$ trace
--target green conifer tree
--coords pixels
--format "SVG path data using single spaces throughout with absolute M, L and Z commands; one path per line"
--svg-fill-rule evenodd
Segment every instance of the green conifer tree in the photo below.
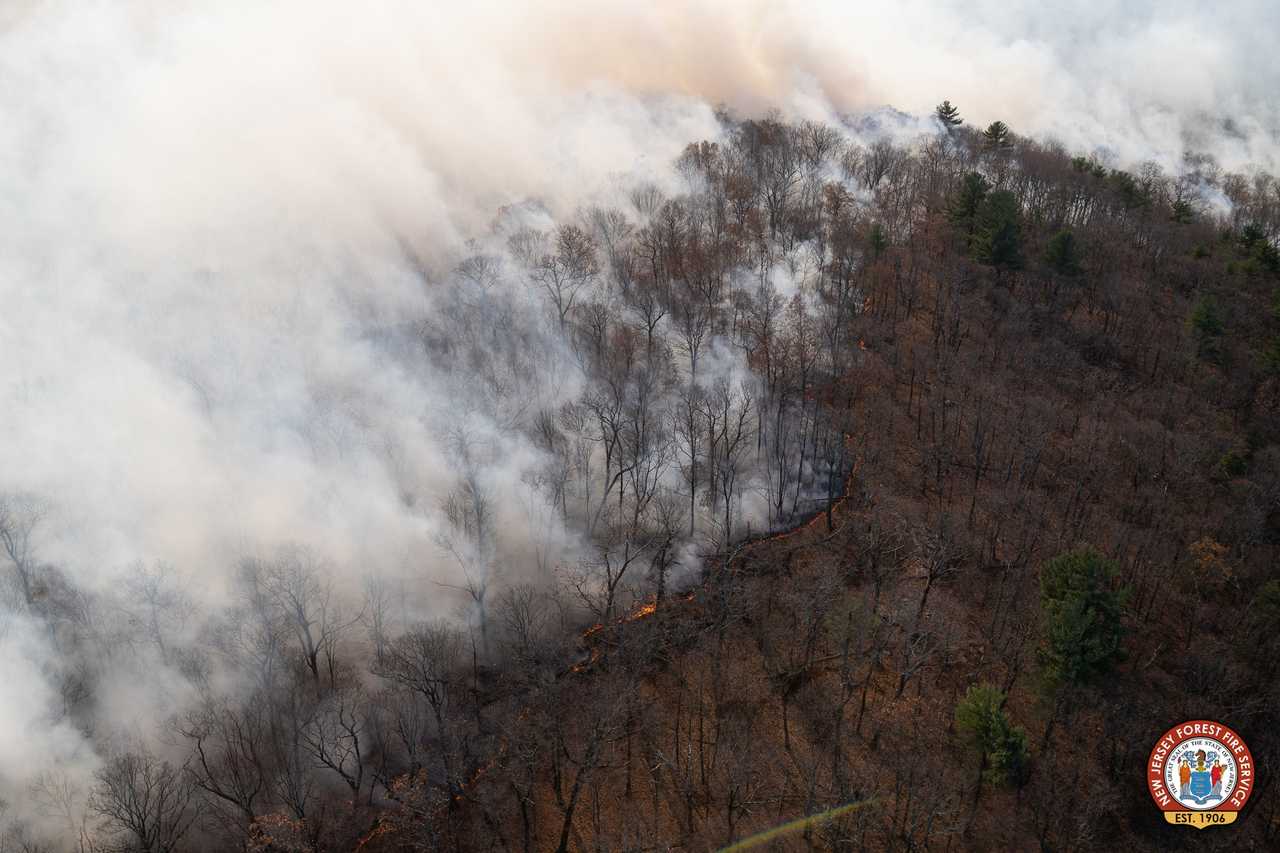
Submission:
M 1050 685 L 1078 687 L 1086 685 L 1108 672 L 1121 655 L 1124 632 L 1121 616 L 1127 591 L 1114 589 L 1118 569 L 1116 563 L 1089 549 L 1081 549 L 1059 555 L 1043 564 L 1041 578 L 1041 604 L 1044 621 L 1044 642 L 1040 652 L 1040 662 Z
M 935 116 L 943 126 L 948 131 L 963 124 L 963 120 L 960 116 L 957 108 L 951 104 L 950 100 L 945 100 L 935 108 Z
M 948 215 L 950 220 L 962 234 L 965 252 L 970 250 L 975 234 L 978 213 L 991 187 L 988 181 L 978 172 L 969 172 L 963 179 L 959 188 L 950 199 L 948 206 Z
M 1197 357 L 1206 361 L 1217 361 L 1222 354 L 1221 342 L 1224 332 L 1224 325 L 1215 299 L 1211 295 L 1205 294 L 1198 300 L 1188 320 L 1188 325 L 1194 339 Z
M 871 225 L 867 236 L 868 246 L 872 259 L 879 259 L 888 246 L 888 240 L 882 225 L 878 221 Z
M 1010 136 L 1010 128 L 1003 122 L 998 120 L 991 123 L 983 132 L 983 136 L 986 142 L 987 147 L 993 149 L 1003 149 L 1009 147 L 1012 143 Z
M 1028 740 L 1024 729 L 1013 725 L 1004 711 L 1005 694 L 991 684 L 971 685 L 955 708 L 956 726 L 966 735 L 981 757 L 981 778 L 995 784 L 1019 785 L 1024 781 L 1029 763 Z
M 1055 234 L 1048 243 L 1045 252 L 1045 261 L 1050 268 L 1061 275 L 1072 276 L 1078 275 L 1081 271 L 1078 243 L 1071 229 L 1063 229 Z
M 977 213 L 972 248 L 974 258 L 996 267 L 998 271 L 1020 268 L 1022 264 L 1021 241 L 1021 213 L 1016 197 L 1009 191 L 1002 190 L 990 193 L 984 200 Z

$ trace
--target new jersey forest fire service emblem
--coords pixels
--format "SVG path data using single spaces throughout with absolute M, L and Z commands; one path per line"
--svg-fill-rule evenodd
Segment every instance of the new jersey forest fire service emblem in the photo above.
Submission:
M 1217 722 L 1197 720 L 1182 723 L 1168 730 L 1157 742 L 1151 753 L 1148 764 L 1148 789 L 1169 823 L 1202 828 L 1233 823 L 1244 806 L 1254 787 L 1256 769 L 1249 749 L 1241 737 L 1231 729 Z

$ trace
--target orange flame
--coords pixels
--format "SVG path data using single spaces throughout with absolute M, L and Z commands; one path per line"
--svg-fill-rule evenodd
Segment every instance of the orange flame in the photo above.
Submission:
M 629 614 L 622 620 L 625 622 L 630 622 L 647 617 L 655 613 L 657 609 L 657 605 L 656 601 L 650 601 L 639 605 Z

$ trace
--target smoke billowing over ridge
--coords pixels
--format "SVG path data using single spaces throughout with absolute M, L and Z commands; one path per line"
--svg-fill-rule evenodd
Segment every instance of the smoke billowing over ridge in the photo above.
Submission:
M 0 491 L 40 501 L 31 552 L 91 591 L 120 587 L 140 563 L 173 565 L 200 615 L 228 603 L 237 561 L 299 543 L 321 558 L 342 599 L 356 601 L 361 577 L 376 573 L 419 583 L 404 605 L 417 617 L 450 612 L 466 573 L 440 543 L 448 532 L 439 505 L 465 471 L 512 499 L 497 509 L 501 561 L 519 575 L 530 552 L 571 560 L 580 543 L 527 487 L 541 454 L 510 425 L 529 412 L 555 409 L 577 393 L 573 357 L 538 315 L 533 294 L 511 283 L 492 285 L 485 310 L 515 318 L 518 345 L 488 386 L 467 375 L 463 359 L 425 365 L 404 351 L 418 325 L 461 316 L 444 284 L 469 243 L 501 253 L 489 227 L 500 208 L 534 199 L 507 219 L 565 217 L 609 189 L 653 178 L 678 185 L 670 164 L 688 142 L 719 135 L 714 107 L 828 120 L 887 104 L 921 116 L 946 96 L 976 123 L 1002 118 L 1017 130 L 1130 163 L 1151 158 L 1175 169 L 1186 147 L 1213 152 L 1225 167 L 1276 167 L 1280 69 L 1266 40 L 1280 25 L 1275 4 L 1097 3 L 1047 16 L 1030 3 L 783 4 L 712 2 L 649 9 L 609 3 L 469 4 L 463 11 L 388 1 L 360 12 L 329 2 L 195 4 L 26 2 L 0 13 L 0 404 Z M 51 641 L 16 606 L 5 620 L 0 695 L 0 795 L 20 801 L 42 762 L 77 774 L 95 767 L 93 748 L 58 714 Z M 187 686 L 161 666 L 98 701 L 99 729 L 150 727 L 186 702 Z M 543 366 L 534 382 L 520 371 L 524 360 Z M 198 617 L 173 630 L 198 631 Z M 503 398 L 485 388 L 519 388 Z

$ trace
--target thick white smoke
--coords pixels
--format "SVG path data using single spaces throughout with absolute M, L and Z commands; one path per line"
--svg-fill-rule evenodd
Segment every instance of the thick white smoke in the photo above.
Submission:
M 826 119 L 887 104 L 921 115 L 947 97 L 975 124 L 1003 118 L 1022 134 L 1052 136 L 1072 148 L 1176 166 L 1187 144 L 1213 152 L 1229 168 L 1278 165 L 1280 65 L 1268 40 L 1280 27 L 1280 8 L 1267 0 L 1214 4 L 1096 0 L 1049 12 L 1035 2 L 695 2 L 669 5 L 595 2 L 437 4 L 391 0 L 358 6 L 324 0 L 216 3 L 84 0 L 9 0 L 0 14 L 0 493 L 42 496 L 49 507 L 33 537 L 35 552 L 87 590 L 116 590 L 136 561 L 174 565 L 199 614 L 224 604 L 237 559 L 298 542 L 324 557 L 339 584 L 352 592 L 369 572 L 418 580 L 410 605 L 424 613 L 452 606 L 439 583 L 459 583 L 458 568 L 439 546 L 441 500 L 458 479 L 462 434 L 499 501 L 501 550 L 512 571 L 526 571 L 522 553 L 571 553 L 574 541 L 522 488 L 539 455 L 508 427 L 512 411 L 556 406 L 576 393 L 569 359 L 534 321 L 510 346 L 545 367 L 542 381 L 519 382 L 520 404 L 502 402 L 450 366 L 405 355 L 398 331 L 439 318 L 449 304 L 442 282 L 470 239 L 483 239 L 499 208 L 532 198 L 558 217 L 641 176 L 675 184 L 667 166 L 687 142 L 717 135 L 716 105 Z M 0 797 L 20 802 L 41 771 L 92 769 L 93 751 L 61 710 L 50 636 L 16 611 L 0 639 Z M 158 676 L 98 700 L 99 729 L 145 727 L 183 702 L 181 688 Z M 529 293 L 508 280 L 493 297 L 519 317 L 539 315 Z

